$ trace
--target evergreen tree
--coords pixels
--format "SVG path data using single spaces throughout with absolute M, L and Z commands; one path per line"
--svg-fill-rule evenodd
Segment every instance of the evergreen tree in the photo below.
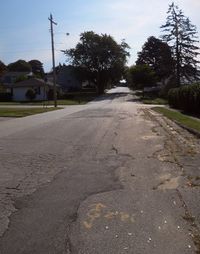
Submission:
M 175 74 L 177 82 L 177 85 L 180 85 L 182 79 L 193 80 L 198 78 L 199 74 L 197 64 L 199 63 L 196 58 L 198 55 L 198 49 L 200 49 L 196 46 L 197 40 L 197 32 L 196 27 L 191 22 L 189 18 L 187 18 L 179 8 L 173 2 L 169 7 L 167 14 L 168 14 L 165 26 L 164 24 L 161 28 L 165 34 L 161 38 L 170 45 L 172 50 L 173 56 L 175 63 Z

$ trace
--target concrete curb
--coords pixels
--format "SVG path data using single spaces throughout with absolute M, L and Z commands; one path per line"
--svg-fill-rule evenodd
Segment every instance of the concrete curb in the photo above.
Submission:
M 192 128 L 186 126 L 182 124 L 175 120 L 171 119 L 168 118 L 161 113 L 158 114 L 160 114 L 164 117 L 165 117 L 178 125 L 182 128 L 186 130 L 197 137 L 200 138 L 200 132 Z M 173 109 L 169 107 L 163 106 L 171 110 L 175 111 L 180 112 L 180 111 Z
M 198 137 L 199 139 L 200 137 L 200 132 L 199 132 L 196 130 L 188 127 L 182 124 L 175 120 L 171 120 L 173 121 L 178 125 L 192 134 Z

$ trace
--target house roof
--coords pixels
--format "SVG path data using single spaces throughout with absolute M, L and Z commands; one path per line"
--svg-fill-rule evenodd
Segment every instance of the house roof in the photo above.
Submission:
M 2 76 L 1 78 L 3 81 L 7 78 L 9 77 L 14 78 L 16 78 L 22 76 L 31 76 L 34 74 L 31 72 L 5 72 Z
M 2 76 L 1 74 L 0 80 L 3 84 L 7 84 L 8 85 L 14 83 L 14 82 L 18 77 L 23 76 L 27 77 L 33 75 L 32 72 L 10 72 L 6 71 L 8 72 L 4 72 Z
M 23 72 L 15 71 L 7 71 L 9 72 L 5 72 L 4 75 L 5 76 L 15 76 L 28 75 L 32 75 L 32 72 L 22 71 Z
M 29 79 L 15 83 L 8 86 L 8 85 L 5 87 L 14 88 L 29 87 L 42 87 L 46 86 L 51 87 L 53 86 L 53 83 L 47 82 L 44 81 L 44 80 L 36 78 L 31 78 Z

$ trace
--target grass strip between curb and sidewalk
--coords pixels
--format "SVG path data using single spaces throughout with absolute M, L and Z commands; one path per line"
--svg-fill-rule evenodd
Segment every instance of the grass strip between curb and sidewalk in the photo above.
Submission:
M 36 114 L 43 113 L 60 109 L 62 109 L 58 107 L 56 108 L 50 107 L 52 108 L 0 108 L 0 117 L 23 117 Z
M 160 107 L 153 107 L 152 110 L 153 110 L 164 115 L 166 117 L 180 125 L 184 128 L 200 137 L 200 120 L 194 118 L 177 111 L 166 108 Z

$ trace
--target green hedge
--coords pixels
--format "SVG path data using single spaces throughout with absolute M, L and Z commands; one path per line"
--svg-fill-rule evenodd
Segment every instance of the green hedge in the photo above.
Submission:
M 186 85 L 179 88 L 170 89 L 168 96 L 169 105 L 173 107 L 187 112 L 200 114 L 200 83 L 198 83 L 196 84 Z

